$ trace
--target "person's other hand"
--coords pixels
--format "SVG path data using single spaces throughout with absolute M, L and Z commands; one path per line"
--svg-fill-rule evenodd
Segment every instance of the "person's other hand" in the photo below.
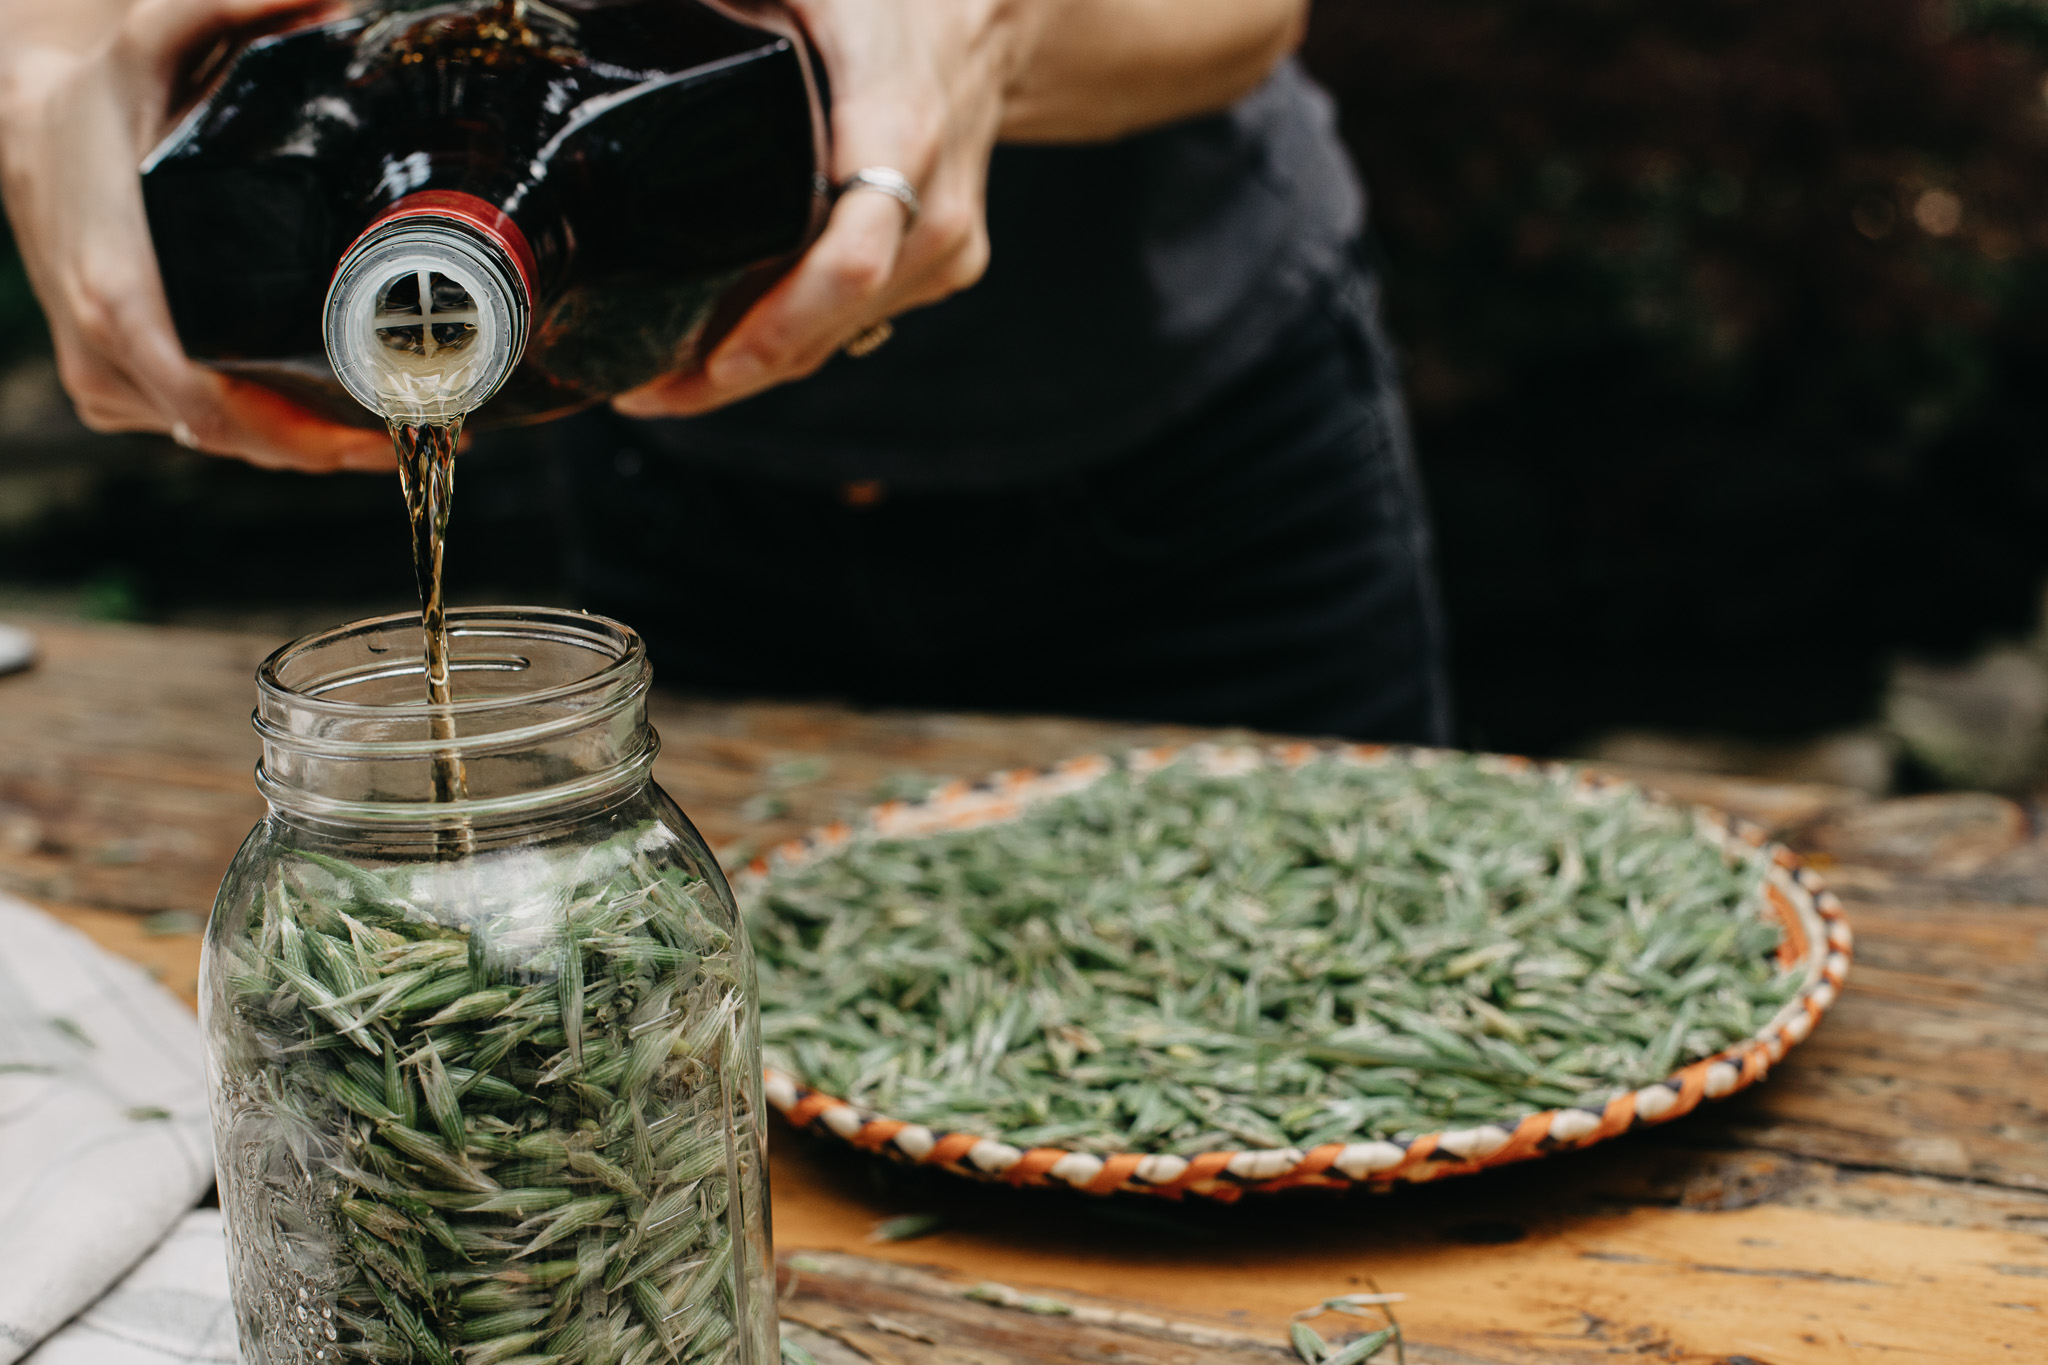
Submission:
M 136 167 L 166 130 L 174 92 L 192 56 L 230 34 L 320 12 L 322 0 L 139 0 L 107 15 L 106 31 L 71 42 L 12 36 L 0 53 L 0 183 L 21 255 L 49 322 L 60 376 L 85 424 L 97 431 L 164 431 L 189 446 L 267 466 L 312 471 L 391 468 L 393 458 L 384 435 L 328 422 L 272 392 L 195 365 L 182 351 L 169 314 L 145 214 Z M 0 6 L 0 24 L 32 20 L 28 5 L 91 8 L 86 0 L 20 0 Z
M 1010 84 L 1027 59 L 1047 6 L 1030 0 L 793 0 L 825 63 L 833 93 L 833 175 L 839 183 L 865 167 L 890 167 L 907 177 L 923 202 L 914 224 L 904 205 L 888 194 L 862 189 L 839 197 L 824 232 L 792 271 L 747 313 L 699 372 L 665 377 L 615 399 L 618 410 L 637 417 L 701 413 L 812 373 L 858 333 L 907 309 L 937 301 L 978 281 L 986 267 L 985 183 Z

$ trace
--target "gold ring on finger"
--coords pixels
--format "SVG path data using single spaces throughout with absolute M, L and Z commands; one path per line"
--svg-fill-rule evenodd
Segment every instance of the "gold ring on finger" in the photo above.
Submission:
M 868 326 L 853 335 L 843 346 L 844 353 L 853 358 L 861 358 L 872 354 L 892 338 L 894 332 L 893 323 L 888 319 L 883 319 Z

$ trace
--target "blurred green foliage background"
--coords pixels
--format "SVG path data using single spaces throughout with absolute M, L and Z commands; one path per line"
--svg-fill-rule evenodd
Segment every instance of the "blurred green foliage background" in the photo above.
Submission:
M 1464 742 L 1548 752 L 1609 726 L 1644 724 L 1770 736 L 1852 724 L 1872 714 L 1887 667 L 1898 654 L 1957 654 L 2031 625 L 2048 559 L 2048 9 L 2043 0 L 1696 0 L 1662 7 L 1619 0 L 1322 0 L 1306 47 L 1310 66 L 1339 96 L 1346 135 L 1368 182 L 1392 328 L 1402 350 L 1453 623 Z M 301 479 L 97 437 L 65 457 L 101 461 L 91 488 L 28 516 L 0 510 L 0 580 L 111 584 L 108 611 L 156 616 L 238 604 L 401 602 L 407 590 L 395 492 L 377 479 Z M 454 588 L 545 597 L 556 570 L 544 466 L 528 441 L 467 464 Z M 13 253 L 0 250 L 0 366 L 39 353 L 41 330 Z M 256 527 L 293 526 L 289 560 Z M 0 435 L 0 476 L 27 449 Z

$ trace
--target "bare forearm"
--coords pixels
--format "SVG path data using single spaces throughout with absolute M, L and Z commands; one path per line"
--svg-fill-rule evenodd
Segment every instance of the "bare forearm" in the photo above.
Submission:
M 253 385 L 203 369 L 184 356 L 164 300 L 136 169 L 148 147 L 159 138 L 195 54 L 222 52 L 251 30 L 290 22 L 312 12 L 304 0 L 0 0 L 0 191 L 21 257 L 46 316 L 60 374 L 85 424 L 99 431 L 164 431 L 191 445 L 268 464 L 306 469 L 389 468 L 389 447 L 371 434 L 334 426 Z
M 114 33 L 134 0 L 0 0 L 0 32 L 8 35 L 0 45 L 0 118 L 6 118 L 31 99 L 71 61 L 100 45 Z
M 133 0 L 0 0 L 0 32 L 7 33 L 7 41 L 0 48 L 13 53 L 32 48 L 56 48 L 74 53 L 87 50 L 106 38 L 132 6 Z
M 1104 140 L 1226 106 L 1258 85 L 1299 41 L 1306 14 L 1306 0 L 1036 0 L 1041 7 L 1031 48 L 1006 97 L 1001 135 L 1006 141 L 1069 142 Z
M 887 168 L 912 182 L 923 209 L 911 214 L 892 195 L 852 192 L 839 196 L 824 234 L 722 342 L 701 373 L 671 376 L 620 397 L 615 405 L 632 416 L 688 416 L 716 408 L 812 373 L 875 324 L 974 286 L 992 257 L 985 204 L 991 154 L 997 141 L 1097 142 L 1226 106 L 1257 86 L 1299 40 L 1308 0 L 788 0 L 806 22 L 830 74 L 833 91 L 834 177 L 843 182 L 863 168 Z

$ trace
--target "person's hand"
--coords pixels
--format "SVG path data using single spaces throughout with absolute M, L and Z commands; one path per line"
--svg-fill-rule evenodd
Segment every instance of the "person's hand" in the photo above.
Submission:
M 904 205 L 888 194 L 861 189 L 841 195 L 822 235 L 791 272 L 748 312 L 698 373 L 665 377 L 614 399 L 617 409 L 633 416 L 686 415 L 706 411 L 814 372 L 850 340 L 877 323 L 970 286 L 982 276 L 989 256 L 984 191 L 990 157 L 1002 125 L 1006 92 L 1026 63 L 1051 6 L 1050 0 L 793 0 L 826 65 L 833 94 L 833 175 L 840 184 L 863 168 L 888 167 L 909 178 L 923 204 L 914 223 Z
M 258 386 L 213 372 L 188 360 L 178 342 L 161 284 L 135 168 L 166 130 L 173 94 L 191 56 L 229 34 L 319 12 L 321 0 L 137 0 L 87 41 L 11 40 L 0 49 L 0 185 L 23 261 L 48 319 L 60 375 L 84 423 L 95 430 L 166 432 L 188 446 L 271 466 L 312 471 L 392 468 L 390 442 L 380 433 L 333 424 Z M 19 18 L 30 5 L 90 8 L 83 0 L 20 0 L 0 6 L 0 24 Z

